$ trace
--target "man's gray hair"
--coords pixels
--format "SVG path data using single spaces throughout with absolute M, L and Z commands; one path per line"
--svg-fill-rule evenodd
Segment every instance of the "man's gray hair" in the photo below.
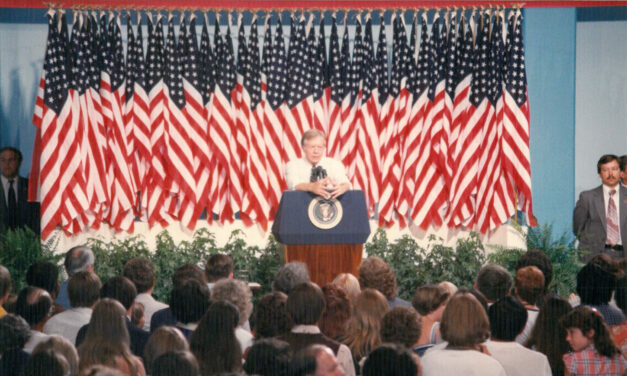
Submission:
M 90 266 L 94 266 L 95 259 L 94 255 L 90 248 L 85 245 L 79 245 L 81 246 L 76 246 L 67 251 L 64 264 L 68 276 L 71 276 L 79 272 L 84 271 Z
M 305 263 L 297 261 L 293 261 L 288 263 L 279 269 L 272 283 L 272 289 L 275 291 L 280 291 L 288 295 L 294 286 L 302 283 L 309 282 L 310 278 L 307 266 Z
M 211 300 L 215 302 L 218 301 L 225 301 L 233 304 L 238 309 L 240 318 L 238 325 L 243 325 L 249 318 L 253 310 L 252 293 L 247 283 L 236 279 L 222 279 L 215 283 L 215 284 L 211 290 Z

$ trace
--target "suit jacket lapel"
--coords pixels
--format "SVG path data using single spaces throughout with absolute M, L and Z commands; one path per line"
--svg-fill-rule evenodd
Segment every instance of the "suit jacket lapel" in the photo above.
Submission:
M 25 208 L 28 201 L 28 179 L 20 177 L 18 179 L 18 208 L 22 209 Z
M 598 215 L 600 216 L 604 231 L 605 231 L 606 227 L 606 219 L 605 206 L 603 194 L 603 187 L 602 185 L 598 187 L 598 188 L 594 190 L 594 199 L 593 201 L 597 211 Z
M 619 210 L 620 214 L 619 227 L 623 246 L 626 246 L 627 240 L 627 188 L 620 186 L 619 191 Z
M 8 209 L 8 208 L 5 196 L 4 188 L 2 184 L 0 182 L 0 208 L 2 212 L 2 213 L 6 213 Z

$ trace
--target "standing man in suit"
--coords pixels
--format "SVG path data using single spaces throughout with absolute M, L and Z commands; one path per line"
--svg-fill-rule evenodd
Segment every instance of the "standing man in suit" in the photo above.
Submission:
M 606 253 L 615 258 L 621 258 L 627 255 L 624 247 L 627 241 L 627 188 L 620 185 L 621 173 L 619 158 L 615 155 L 602 155 L 597 164 L 597 171 L 602 181 L 602 185 L 594 189 L 582 192 L 576 204 L 573 215 L 573 230 L 579 241 L 579 248 L 587 252 L 583 257 L 586 261 L 597 254 Z
M 625 187 L 627 187 L 627 155 L 622 155 L 619 159 L 621 171 L 621 180 L 622 180 L 621 184 Z
M 0 149 L 0 169 L 1 173 L 0 178 L 0 233 L 10 229 L 15 229 L 26 226 L 30 228 L 38 235 L 40 230 L 39 203 L 28 203 L 28 179 L 18 176 L 18 172 L 22 161 L 22 154 L 18 149 L 8 146 Z

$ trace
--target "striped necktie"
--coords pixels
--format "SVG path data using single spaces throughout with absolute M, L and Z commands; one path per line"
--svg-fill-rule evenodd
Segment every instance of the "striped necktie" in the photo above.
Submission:
M 606 223 L 606 230 L 607 236 L 606 243 L 612 245 L 617 245 L 620 241 L 620 235 L 618 223 L 618 215 L 616 205 L 614 201 L 613 197 L 616 193 L 615 189 L 609 190 L 609 201 L 607 210 Z

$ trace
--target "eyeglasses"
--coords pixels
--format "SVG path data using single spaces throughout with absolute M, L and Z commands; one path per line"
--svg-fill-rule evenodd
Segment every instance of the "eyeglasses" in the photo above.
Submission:
M 0 163 L 7 163 L 16 162 L 19 160 L 16 158 L 10 158 L 8 159 L 0 158 Z

